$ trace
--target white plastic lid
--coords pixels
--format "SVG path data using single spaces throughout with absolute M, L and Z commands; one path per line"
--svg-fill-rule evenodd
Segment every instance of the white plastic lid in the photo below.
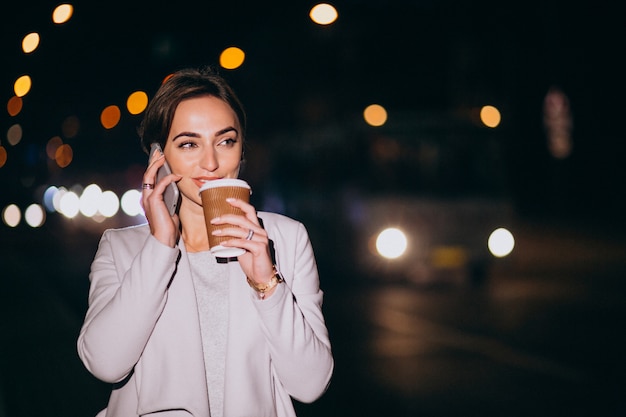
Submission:
M 210 188 L 213 188 L 227 186 L 235 186 L 250 189 L 249 184 L 245 181 L 240 179 L 230 178 L 224 178 L 220 179 L 212 180 L 204 182 L 204 183 L 200 189 L 200 192 Z

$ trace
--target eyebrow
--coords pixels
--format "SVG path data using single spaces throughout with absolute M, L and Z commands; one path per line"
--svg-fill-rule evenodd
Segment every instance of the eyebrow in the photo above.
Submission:
M 186 137 L 199 138 L 200 136 L 198 133 L 185 131 L 180 133 L 171 139 L 174 141 L 181 137 Z M 217 131 L 214 135 L 214 137 L 217 137 L 222 135 L 231 131 L 234 131 L 238 136 L 239 134 L 238 130 L 234 127 L 230 126 Z

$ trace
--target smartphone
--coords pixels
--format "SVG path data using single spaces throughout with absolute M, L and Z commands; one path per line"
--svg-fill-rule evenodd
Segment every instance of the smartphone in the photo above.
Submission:
M 163 196 L 164 202 L 169 211 L 170 215 L 172 215 L 176 213 L 179 203 L 180 198 L 180 194 L 176 183 L 172 182 L 167 187 L 164 192 Z M 172 173 L 167 161 L 158 170 L 157 175 L 155 183 L 157 183 L 164 177 Z M 153 143 L 151 147 L 149 159 L 151 159 L 153 154 L 158 151 L 162 153 L 162 149 L 158 143 Z

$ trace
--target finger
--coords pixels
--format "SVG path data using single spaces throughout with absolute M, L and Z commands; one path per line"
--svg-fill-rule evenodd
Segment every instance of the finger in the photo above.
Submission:
M 265 242 L 268 240 L 266 231 L 264 229 L 250 225 L 250 227 L 228 227 L 214 230 L 212 233 L 216 235 L 222 236 L 226 236 L 231 237 L 238 240 L 248 241 Z
M 233 238 L 220 243 L 224 246 L 231 247 L 235 247 L 244 249 L 256 257 L 267 254 L 268 259 L 270 259 L 269 254 L 269 248 L 267 238 L 263 241 L 247 240 L 244 238 Z
M 255 225 L 260 225 L 255 207 L 248 203 L 240 199 L 232 198 L 227 198 L 227 202 L 233 206 L 238 208 L 242 210 L 247 218 Z
M 163 195 L 166 189 L 172 182 L 176 182 L 182 178 L 180 175 L 174 174 L 169 174 L 156 183 L 150 193 L 144 194 L 144 198 L 152 204 L 160 204 L 165 208 L 164 199 Z
M 264 243 L 241 240 L 230 240 L 228 245 L 245 249 L 246 253 L 252 256 L 252 259 L 254 259 L 253 264 L 258 262 L 263 264 L 272 265 L 272 261 L 268 244 Z M 255 272 L 250 272 L 250 276 L 259 276 Z M 250 266 L 254 269 L 253 265 Z M 240 255 L 242 256 L 246 254 Z
M 254 230 L 252 228 L 248 230 L 248 232 L 244 238 L 245 240 L 252 241 L 253 237 L 254 239 L 255 234 Z
M 267 237 L 266 231 L 258 223 L 254 223 L 245 216 L 234 214 L 225 214 L 217 218 L 211 219 L 211 223 L 215 225 L 222 225 L 226 224 L 236 226 L 232 228 L 223 228 L 220 233 L 237 238 L 241 238 L 245 239 L 248 235 L 251 229 L 253 232 L 253 236 L 255 235 L 263 237 Z
M 164 153 L 162 152 L 154 152 L 156 153 L 152 154 L 148 162 L 148 169 L 149 169 L 156 164 L 162 159 L 164 158 Z
M 155 184 L 158 169 L 165 163 L 164 154 L 155 153 L 148 166 L 144 174 L 142 182 L 144 184 Z M 146 191 L 145 187 L 143 191 Z

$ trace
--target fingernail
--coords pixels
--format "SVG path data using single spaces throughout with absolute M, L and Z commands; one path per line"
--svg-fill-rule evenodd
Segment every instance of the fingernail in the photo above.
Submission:
M 236 200 L 235 198 L 230 197 L 225 200 L 228 202 L 232 202 Z
M 212 230 L 212 235 L 220 235 L 222 234 L 222 230 L 221 229 L 217 229 L 213 231 Z
M 214 224 L 220 221 L 220 217 L 216 217 L 216 218 L 210 220 L 210 223 Z

